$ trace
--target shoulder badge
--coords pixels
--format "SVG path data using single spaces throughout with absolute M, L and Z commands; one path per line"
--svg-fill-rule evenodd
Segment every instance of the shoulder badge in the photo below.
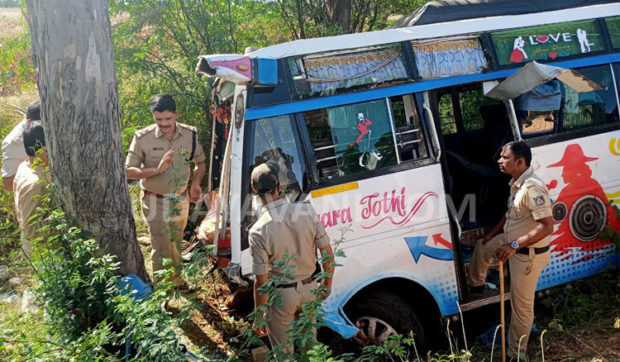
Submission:
M 539 195 L 541 196 L 537 196 L 533 197 L 534 204 L 537 206 L 541 206 L 545 204 L 545 199 L 543 195 Z

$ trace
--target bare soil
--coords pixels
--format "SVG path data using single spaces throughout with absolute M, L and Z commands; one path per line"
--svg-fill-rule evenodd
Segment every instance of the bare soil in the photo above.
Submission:
M 600 323 L 597 325 L 592 325 L 585 329 L 574 332 L 568 332 L 554 331 L 546 335 L 545 352 L 545 361 L 620 361 L 620 329 L 615 328 L 609 323 Z M 539 351 L 535 356 L 543 358 Z
M 239 340 L 238 336 L 248 325 L 247 316 L 251 311 L 253 306 L 250 288 L 230 288 L 229 283 L 223 282 L 221 271 L 217 270 L 208 277 L 193 294 L 183 296 L 186 300 L 194 297 L 199 306 L 199 310 L 194 311 L 191 321 L 181 327 L 184 333 L 181 337 L 183 342 L 193 350 L 201 349 L 209 351 L 217 355 L 230 356 L 240 347 L 243 341 Z M 176 301 L 177 305 L 184 302 Z M 176 303 L 173 302 L 173 309 Z
M 0 8 L 0 39 L 6 37 L 13 37 L 17 35 L 26 31 L 26 25 L 23 19 L 22 13 L 20 8 L 16 7 L 12 8 Z
M 252 307 L 252 297 L 250 288 L 238 290 L 234 293 L 217 270 L 214 276 L 209 277 L 202 285 L 197 295 L 198 300 L 204 304 L 201 310 L 195 313 L 190 323 L 183 327 L 184 334 L 183 339 L 187 345 L 205 349 L 221 355 L 230 356 L 243 343 L 237 338 L 243 329 L 248 326 L 246 318 Z M 593 322 L 577 330 L 555 329 L 548 327 L 543 337 L 543 348 L 541 348 L 540 335 L 531 337 L 528 350 L 528 354 L 532 361 L 542 361 L 544 356 L 544 361 L 620 361 L 620 329 L 614 327 L 615 315 L 608 318 Z M 491 348 L 476 341 L 468 347 L 473 354 L 472 361 L 489 361 Z M 497 361 L 500 351 L 495 349 L 493 360 Z M 338 344 L 334 351 L 342 351 L 342 345 Z M 475 320 L 465 318 L 466 322 L 476 323 Z M 438 353 L 448 355 L 449 351 Z M 547 326 L 538 326 L 542 329 Z

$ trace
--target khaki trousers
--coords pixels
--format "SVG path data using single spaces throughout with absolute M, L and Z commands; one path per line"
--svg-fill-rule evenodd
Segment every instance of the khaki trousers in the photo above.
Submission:
M 142 198 L 142 209 L 143 215 L 149 227 L 149 231 L 152 245 L 151 258 L 153 272 L 164 269 L 163 262 L 164 257 L 173 260 L 173 265 L 177 265 L 180 261 L 180 243 L 183 237 L 184 230 L 187 223 L 189 211 L 189 200 L 187 195 L 180 195 L 180 201 L 176 202 L 176 211 L 172 210 L 174 214 L 171 215 L 173 201 L 166 197 L 162 198 L 152 195 L 144 195 Z M 180 282 L 180 277 L 176 276 L 172 280 Z M 154 277 L 157 282 L 160 278 Z M 178 274 L 178 266 L 176 269 Z
M 288 335 L 286 331 L 292 321 L 297 318 L 302 309 L 302 304 L 315 298 L 311 291 L 317 288 L 317 283 L 314 281 L 304 284 L 298 281 L 297 287 L 281 288 L 277 289 L 281 299 L 281 305 L 273 305 L 267 311 L 267 315 L 269 319 L 267 326 L 270 343 L 274 346 L 287 343 L 289 339 Z M 286 353 L 293 353 L 292 345 L 282 350 Z
M 502 245 L 506 243 L 505 238 L 505 234 L 501 233 L 490 240 L 484 245 L 480 239 L 475 246 L 471 261 L 468 270 L 468 281 L 469 285 L 475 287 L 484 285 L 489 266 L 494 262 L 496 250 Z
M 532 248 L 529 255 L 515 254 L 509 260 L 511 296 L 511 318 L 510 327 L 508 333 L 508 347 L 507 354 L 515 358 L 520 350 L 526 353 L 529 336 L 534 319 L 534 303 L 536 287 L 541 273 L 549 262 L 551 253 L 547 252 L 541 254 L 535 255 Z M 521 342 L 521 348 L 519 349 L 519 340 L 521 336 L 525 336 Z
M 547 252 L 537 255 L 530 249 L 530 255 L 515 254 L 509 259 L 511 306 L 511 320 L 508 332 L 508 355 L 516 357 L 519 350 L 519 341 L 521 336 L 525 336 L 521 342 L 520 351 L 526 352 L 529 336 L 534 319 L 534 306 L 535 292 L 540 274 L 550 260 L 550 253 Z M 480 241 L 476 244 L 468 272 L 468 281 L 470 286 L 479 286 L 484 284 L 488 268 L 493 261 L 497 247 L 506 243 L 504 233 L 496 236 L 485 244 Z

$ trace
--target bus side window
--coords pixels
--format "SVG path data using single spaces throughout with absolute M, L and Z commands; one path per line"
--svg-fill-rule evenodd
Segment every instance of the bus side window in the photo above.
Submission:
M 533 137 L 553 133 L 564 133 L 576 130 L 616 123 L 619 121 L 618 116 L 615 86 L 611 69 L 609 65 L 597 66 L 575 69 L 579 72 L 601 86 L 601 90 L 579 93 L 573 89 L 557 80 L 553 80 L 529 92 L 522 95 L 515 100 L 515 110 L 523 137 Z
M 444 135 L 457 133 L 457 121 L 455 115 L 455 111 L 453 106 L 453 102 L 454 96 L 450 93 L 446 93 L 440 96 L 438 105 L 439 111 L 439 117 L 441 128 L 441 133 Z
M 588 92 L 578 93 L 568 86 L 563 85 L 562 127 L 563 131 L 569 131 L 579 129 L 585 127 L 614 123 L 618 123 L 618 107 L 615 88 L 612 71 L 609 65 L 575 69 L 579 72 L 601 86 L 601 90 Z
M 284 196 L 291 201 L 297 201 L 302 194 L 308 191 L 308 176 L 301 146 L 296 132 L 289 115 L 276 116 L 248 122 L 248 130 L 250 130 L 250 152 L 247 160 L 249 173 L 257 166 L 268 161 L 276 162 L 279 167 L 279 180 Z M 260 205 L 257 197 L 253 193 L 248 182 L 247 187 L 248 195 L 253 195 L 248 215 L 250 217 L 248 225 L 254 221 L 259 213 Z
M 311 143 L 313 148 L 315 161 L 319 172 L 319 179 L 329 179 L 338 175 L 337 159 L 329 125 L 327 111 L 326 109 L 320 109 L 309 111 L 304 113 L 304 117 Z
M 562 85 L 560 81 L 554 79 L 516 98 L 514 102 L 515 106 L 515 111 L 521 131 L 523 135 L 531 135 L 546 134 L 553 131 L 556 127 L 556 122 L 562 102 Z
M 320 180 L 361 173 L 395 165 L 398 161 L 390 115 L 386 99 L 379 99 L 366 102 L 310 111 L 303 113 L 304 118 L 313 150 Z
M 485 97 L 482 93 L 480 88 L 473 89 L 465 90 L 459 93 L 459 99 L 460 107 L 464 129 L 467 132 L 471 132 L 484 129 L 487 126 L 480 108 L 484 106 L 484 105 L 497 104 L 496 100 Z
M 390 101 L 394 123 L 397 146 L 401 162 L 420 159 L 428 157 L 428 153 L 424 139 L 420 121 L 416 106 L 412 95 L 390 97 Z

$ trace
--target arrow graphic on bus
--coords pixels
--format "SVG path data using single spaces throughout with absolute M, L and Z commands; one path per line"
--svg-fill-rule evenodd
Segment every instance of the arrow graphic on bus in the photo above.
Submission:
M 404 237 L 404 239 L 408 246 L 416 263 L 419 261 L 421 255 L 423 254 L 433 259 L 442 260 L 453 260 L 453 254 L 451 249 L 452 245 L 446 240 L 442 238 L 440 234 L 435 234 L 433 237 L 435 244 L 440 243 L 445 246 L 451 245 L 449 249 L 437 248 L 425 244 L 429 236 Z

